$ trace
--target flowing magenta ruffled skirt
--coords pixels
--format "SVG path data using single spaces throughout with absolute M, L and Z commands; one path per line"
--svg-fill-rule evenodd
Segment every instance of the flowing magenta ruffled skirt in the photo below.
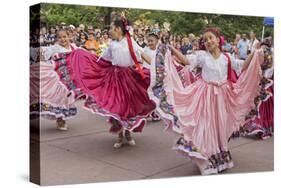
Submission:
M 244 128 L 246 135 L 255 135 L 261 138 L 261 139 L 265 139 L 269 138 L 273 136 L 274 126 L 274 104 L 273 89 L 273 85 L 266 89 L 266 91 L 270 96 L 264 101 L 260 104 L 257 112 L 258 114 L 256 117 L 245 125 Z
M 53 61 L 56 65 L 55 69 L 60 78 L 61 82 L 71 91 L 73 92 L 76 97 L 82 95 L 86 96 L 85 107 L 87 109 L 94 113 L 104 116 L 110 117 L 109 122 L 113 122 L 111 118 L 118 120 L 124 129 L 136 132 L 141 132 L 146 122 L 146 118 L 155 108 L 155 103 L 149 99 L 147 91 L 150 81 L 149 71 L 145 70 L 145 78 L 144 80 L 135 69 L 131 67 L 123 67 L 112 65 L 112 63 L 101 58 L 84 50 L 78 49 L 68 54 L 61 54 L 59 58 Z M 120 131 L 121 127 L 117 129 L 113 127 L 110 131 L 115 132 Z

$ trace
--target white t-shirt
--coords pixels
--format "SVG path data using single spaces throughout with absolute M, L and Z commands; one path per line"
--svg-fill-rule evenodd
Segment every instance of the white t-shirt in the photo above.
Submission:
M 211 82 L 222 83 L 226 81 L 227 79 L 227 73 L 228 61 L 227 56 L 222 53 L 216 60 L 209 52 L 205 51 L 197 51 L 196 53 L 191 56 L 187 56 L 188 59 L 191 64 L 191 67 L 195 67 L 198 66 L 202 67 L 202 78 L 207 82 Z M 244 61 L 242 60 L 236 59 L 232 56 L 228 55 L 230 56 L 232 69 L 234 69 L 237 73 L 241 72 L 243 65 Z
M 118 41 L 114 41 L 110 42 L 109 46 L 105 51 L 105 53 L 101 56 L 106 60 L 111 61 L 113 65 L 117 65 L 123 67 L 129 67 L 134 65 L 135 64 L 132 58 L 129 50 L 128 43 L 126 38 L 125 36 L 122 40 Z M 141 53 L 143 52 L 143 48 L 142 48 L 131 38 L 134 51 L 138 61 L 141 62 Z
M 248 51 L 249 49 L 252 53 L 256 48 L 256 47 L 259 42 L 256 38 L 254 40 L 250 40 L 248 44 Z

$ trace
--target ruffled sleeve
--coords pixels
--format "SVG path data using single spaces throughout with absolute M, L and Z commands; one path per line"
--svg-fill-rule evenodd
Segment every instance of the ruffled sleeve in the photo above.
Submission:
M 59 46 L 57 45 L 51 45 L 53 46 L 44 47 L 40 47 L 41 55 L 41 60 L 46 61 L 51 59 L 54 54 L 59 52 Z
M 190 63 L 189 68 L 191 70 L 192 70 L 197 67 L 201 67 L 203 66 L 206 53 L 207 52 L 203 51 L 199 50 L 201 51 L 196 51 L 196 52 L 192 54 L 186 55 L 186 57 Z

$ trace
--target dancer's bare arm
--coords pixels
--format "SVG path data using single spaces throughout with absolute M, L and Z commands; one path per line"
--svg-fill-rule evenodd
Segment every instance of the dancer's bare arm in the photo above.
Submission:
M 145 53 L 141 53 L 141 58 L 149 64 L 151 64 L 151 60 L 152 61 L 150 57 L 146 54 Z
M 180 62 L 178 63 L 181 63 L 183 65 L 190 65 L 190 63 L 186 57 L 179 51 L 175 48 L 173 46 L 169 45 L 169 47 L 173 54 L 177 57 Z

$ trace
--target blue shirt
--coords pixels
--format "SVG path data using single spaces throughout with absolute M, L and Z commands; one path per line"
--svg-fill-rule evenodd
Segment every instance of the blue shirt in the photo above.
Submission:
M 223 50 L 229 52 L 231 52 L 232 47 L 230 43 L 225 43 L 222 47 Z
M 238 51 L 239 49 L 239 54 L 241 59 L 246 59 L 248 55 L 247 56 L 248 44 L 248 40 L 244 40 L 243 39 L 239 40 L 239 41 L 237 45 Z
M 192 44 L 188 44 L 186 45 L 185 45 L 180 48 L 182 53 L 185 55 L 187 54 L 187 51 L 192 50 Z

